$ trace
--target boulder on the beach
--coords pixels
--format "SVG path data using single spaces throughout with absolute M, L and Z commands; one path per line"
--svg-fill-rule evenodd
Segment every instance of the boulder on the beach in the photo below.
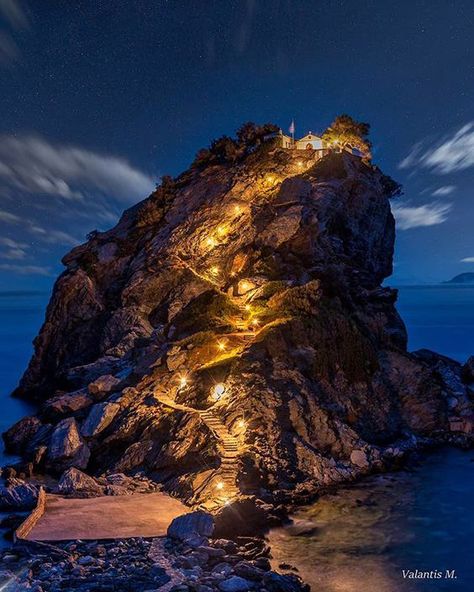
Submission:
M 60 393 L 47 401 L 43 409 L 43 414 L 49 418 L 60 418 L 66 415 L 71 415 L 83 410 L 92 405 L 93 401 L 92 397 L 88 393 L 86 388 L 69 393 Z
M 263 533 L 270 527 L 276 525 L 278 522 L 271 512 L 272 507 L 265 504 L 253 496 L 248 496 L 235 500 L 231 504 L 223 506 L 215 516 L 215 536 L 225 538 L 232 538 L 236 536 L 253 536 L 257 533 Z
M 93 478 L 73 466 L 64 472 L 59 481 L 58 486 L 58 490 L 62 493 L 69 494 L 73 494 L 77 493 L 86 494 L 93 496 L 99 495 L 103 493 L 103 487 Z
M 120 409 L 120 405 L 113 403 L 98 403 L 93 406 L 90 411 L 81 428 L 81 432 L 84 437 L 94 437 L 110 425 L 115 416 Z
M 32 416 L 30 417 L 25 417 L 17 422 L 3 434 L 3 438 L 5 445 L 7 451 L 16 454 L 21 454 L 25 449 L 31 440 L 36 434 L 42 425 L 42 422 L 36 417 Z
M 367 468 L 369 465 L 369 461 L 366 453 L 364 450 L 356 449 L 351 452 L 350 459 L 353 464 L 360 468 Z
M 56 472 L 63 470 L 72 466 L 82 469 L 86 467 L 89 459 L 90 453 L 89 449 L 80 435 L 77 423 L 74 418 L 67 418 L 58 423 L 51 436 L 47 454 L 47 467 Z
M 167 533 L 169 537 L 183 541 L 188 541 L 192 538 L 201 537 L 207 537 L 211 536 L 214 530 L 214 519 L 212 515 L 203 511 L 197 511 L 176 517 L 171 523 L 168 528 Z
M 0 486 L 0 510 L 16 510 L 21 511 L 26 510 L 30 510 L 35 507 L 39 492 L 37 487 L 24 481 L 17 479 L 10 479 L 8 486 Z
M 310 592 L 310 586 L 303 583 L 300 577 L 292 574 L 287 574 L 283 575 L 275 572 L 268 572 L 264 577 L 264 583 L 265 587 L 268 592 Z

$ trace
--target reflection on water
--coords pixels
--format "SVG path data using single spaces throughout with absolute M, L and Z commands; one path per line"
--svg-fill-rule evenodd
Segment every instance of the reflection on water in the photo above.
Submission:
M 474 462 L 474 454 L 455 450 L 443 450 L 430 455 L 415 470 L 374 477 L 325 497 L 311 506 L 303 508 L 294 515 L 294 525 L 270 532 L 274 567 L 284 562 L 296 566 L 301 576 L 312 585 L 314 592 L 409 592 L 474 591 L 474 566 L 471 558 L 474 545 Z M 403 579 L 402 570 L 441 571 L 443 577 L 423 580 Z M 445 579 L 445 570 L 456 570 L 456 579 Z

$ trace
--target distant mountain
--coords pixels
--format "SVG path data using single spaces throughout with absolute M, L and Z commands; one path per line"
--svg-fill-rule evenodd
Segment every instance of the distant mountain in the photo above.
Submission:
M 452 283 L 463 284 L 474 283 L 474 272 L 466 272 L 459 274 L 452 278 L 452 279 L 445 282 L 443 283 Z

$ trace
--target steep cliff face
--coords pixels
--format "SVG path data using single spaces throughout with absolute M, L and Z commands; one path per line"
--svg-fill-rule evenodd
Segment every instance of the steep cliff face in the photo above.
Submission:
M 299 490 L 348 479 L 389 462 L 415 436 L 426 436 L 447 429 L 448 403 L 456 413 L 468 413 L 467 393 L 455 364 L 450 366 L 457 387 L 449 386 L 427 357 L 406 354 L 406 330 L 395 308 L 396 291 L 380 285 L 391 272 L 395 227 L 389 204 L 390 182 L 379 170 L 348 154 L 331 154 L 316 163 L 313 156 L 264 146 L 238 164 L 225 164 L 190 170 L 174 181 L 168 180 L 146 200 L 125 213 L 115 229 L 95 235 L 64 258 L 66 270 L 56 283 L 43 328 L 35 342 L 35 354 L 18 388 L 20 395 L 40 401 L 39 417 L 25 420 L 7 432 L 6 443 L 41 466 L 55 471 L 74 465 L 92 472 L 142 470 L 185 498 L 203 501 L 217 495 L 223 500 L 243 491 Z

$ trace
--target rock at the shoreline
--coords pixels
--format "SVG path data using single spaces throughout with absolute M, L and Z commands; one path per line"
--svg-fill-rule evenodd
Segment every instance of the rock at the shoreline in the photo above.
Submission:
M 206 538 L 212 535 L 214 530 L 214 519 L 212 515 L 203 511 L 196 511 L 176 517 L 169 526 L 167 533 L 169 537 L 183 541 L 188 541 L 197 537 L 201 537 Z
M 38 497 L 38 487 L 18 479 L 10 479 L 7 486 L 0 486 L 0 510 L 16 510 L 20 511 L 25 510 L 30 510 L 35 507 Z
M 103 493 L 104 489 L 95 479 L 84 473 L 75 467 L 71 467 L 63 473 L 58 483 L 58 492 L 65 494 L 77 494 L 75 493 L 87 494 L 91 496 L 99 495 Z
M 263 581 L 266 589 L 270 592 L 310 592 L 310 588 L 309 585 L 303 584 L 301 578 L 295 575 L 290 574 L 286 575 L 282 575 L 274 572 L 271 572 L 266 574 Z
M 29 417 L 25 417 L 20 420 L 5 432 L 3 434 L 6 450 L 11 453 L 18 454 L 23 453 L 33 437 L 34 437 L 42 425 L 42 422 L 36 417 L 33 416 Z
M 352 451 L 350 458 L 350 459 L 352 463 L 360 468 L 367 468 L 369 465 L 369 461 L 366 452 L 362 450 L 359 450 L 355 449 L 357 450 Z
M 219 583 L 219 589 L 222 592 L 247 592 L 254 587 L 254 583 L 239 576 L 232 576 L 226 579 Z
M 48 400 L 43 410 L 45 417 L 57 418 L 66 415 L 70 415 L 92 406 L 93 400 L 85 388 L 69 393 L 59 394 Z
M 95 436 L 108 427 L 113 420 L 120 408 L 120 405 L 113 403 L 98 403 L 93 406 L 83 424 L 81 430 L 82 435 L 89 438 Z
M 59 423 L 53 431 L 47 452 L 47 465 L 52 471 L 57 472 L 73 466 L 77 468 L 82 469 L 86 467 L 88 463 L 90 452 L 86 444 L 80 435 L 77 423 L 74 418 L 66 418 Z
M 253 497 L 246 497 L 236 500 L 220 509 L 215 516 L 215 536 L 225 538 L 234 538 L 240 536 L 253 536 L 257 533 L 263 533 L 279 522 L 271 513 L 271 507 L 264 504 L 259 499 Z

